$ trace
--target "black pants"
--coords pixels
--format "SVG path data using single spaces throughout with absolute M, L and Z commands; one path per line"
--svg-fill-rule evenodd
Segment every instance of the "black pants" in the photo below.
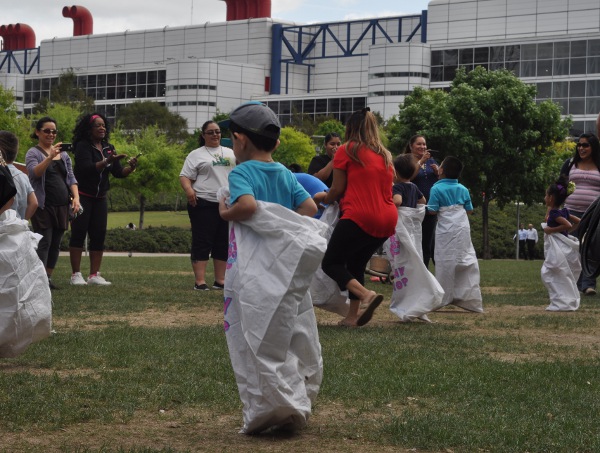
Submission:
M 79 248 L 84 248 L 86 233 L 89 237 L 88 251 L 103 251 L 106 234 L 107 226 L 108 206 L 106 198 L 95 198 L 86 196 L 80 194 L 80 203 L 83 208 L 83 213 L 76 217 L 71 224 L 71 232 L 70 247 Z
M 526 244 L 526 240 L 519 240 L 519 257 L 524 259 L 527 260 L 527 253 Z
M 534 260 L 535 258 L 535 247 L 536 243 L 535 240 L 529 239 L 527 239 L 526 243 L 527 247 L 527 251 L 529 260 Z
M 367 263 L 378 248 L 384 243 L 387 238 L 378 238 L 371 236 L 363 231 L 357 224 L 350 220 L 344 219 L 338 221 L 330 239 L 322 264 L 323 271 L 337 283 L 340 290 L 347 290 L 346 285 L 350 280 L 355 279 L 364 285 L 364 275 Z M 359 299 L 356 295 L 349 293 L 350 299 Z
M 218 260 L 227 261 L 229 233 L 229 226 L 228 222 L 222 219 L 219 213 L 219 203 L 213 202 L 197 198 L 195 207 L 188 204 L 187 207 L 192 229 L 191 261 L 206 261 L 211 257 Z
M 422 243 L 423 261 L 426 267 L 428 267 L 430 259 L 435 266 L 434 258 L 435 242 L 435 234 L 437 222 L 437 215 L 431 215 L 426 213 L 422 223 Z

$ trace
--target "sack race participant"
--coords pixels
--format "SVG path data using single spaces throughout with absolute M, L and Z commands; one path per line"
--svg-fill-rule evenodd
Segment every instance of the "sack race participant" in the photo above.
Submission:
M 310 290 L 313 306 L 338 314 L 345 317 L 348 313 L 349 305 L 348 291 L 341 291 L 335 281 L 325 274 L 320 265 L 315 273 L 310 286 Z M 339 206 L 336 201 L 326 207 L 322 215 L 319 220 L 328 226 L 325 236 L 328 241 L 339 218 Z
M 581 266 L 579 252 L 579 240 L 572 235 L 566 236 L 562 234 L 544 234 L 544 253 L 545 259 L 541 271 L 541 278 L 549 294 L 550 303 L 546 309 L 548 311 L 574 311 L 578 309 L 580 304 L 580 294 L 576 283 L 581 271 Z M 542 228 L 546 227 L 547 223 L 541 223 Z
M 384 245 L 384 249 L 390 261 L 394 278 L 392 282 L 393 290 L 390 307 L 390 311 L 399 317 L 401 321 L 406 322 L 420 319 L 430 323 L 427 313 L 434 311 L 442 307 L 444 291 L 436 279 L 425 266 L 422 257 L 421 246 L 422 248 L 421 229 L 422 220 L 425 214 L 425 206 L 421 205 L 416 208 L 398 207 L 398 220 L 395 233 Z
M 309 286 L 326 250 L 326 239 L 317 233 L 326 234 L 326 225 L 318 220 L 300 215 L 280 205 L 257 201 L 258 207 L 251 219 L 231 224 L 230 245 L 225 281 L 225 330 L 231 361 L 243 406 L 244 425 L 241 432 L 248 434 L 258 433 L 268 428 L 302 429 L 306 424 L 322 380 L 322 360 L 316 320 L 309 291 Z
M 35 250 L 42 235 L 32 233 L 29 229 L 27 221 L 18 218 L 15 210 L 8 210 L 0 215 L 0 286 L 1 290 L 0 305 L 0 357 L 16 357 L 25 351 L 30 344 L 42 340 L 50 335 L 51 327 L 51 296 L 45 269 L 38 257 Z

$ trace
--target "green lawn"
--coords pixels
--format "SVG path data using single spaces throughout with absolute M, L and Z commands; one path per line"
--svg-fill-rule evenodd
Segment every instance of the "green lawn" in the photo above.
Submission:
M 180 211 L 152 211 L 144 213 L 144 227 L 175 227 L 190 228 L 189 216 L 185 209 Z M 122 228 L 132 222 L 139 227 L 139 212 L 110 212 L 108 215 L 108 229 Z
M 336 327 L 337 317 L 317 310 L 324 365 L 324 380 L 307 429 L 292 437 L 237 435 L 241 422 L 241 406 L 229 360 L 222 325 L 222 292 L 195 292 L 188 257 L 136 257 L 132 258 L 105 257 L 102 273 L 114 284 L 110 287 L 71 287 L 66 284 L 69 273 L 67 259 L 61 258 L 53 278 L 62 288 L 54 293 L 54 335 L 32 346 L 19 358 L 0 360 L 0 451 L 124 452 L 244 451 L 289 452 L 324 451 L 357 452 L 373 451 L 482 452 L 600 452 L 600 309 L 598 297 L 585 298 L 579 311 L 572 313 L 546 313 L 547 294 L 540 280 L 541 261 L 480 261 L 485 314 L 476 315 L 449 308 L 429 315 L 433 323 L 399 323 L 383 303 L 370 324 L 360 330 Z M 392 285 L 370 282 L 369 286 L 385 294 L 388 301 Z

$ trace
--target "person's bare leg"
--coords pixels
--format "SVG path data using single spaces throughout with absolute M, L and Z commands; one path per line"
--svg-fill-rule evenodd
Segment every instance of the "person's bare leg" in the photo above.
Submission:
M 103 256 L 103 251 L 101 250 L 99 251 L 91 251 L 89 252 L 90 260 L 90 275 L 93 275 L 97 273 L 100 269 Z
M 195 282 L 197 285 L 206 284 L 205 277 L 208 260 L 204 261 L 197 260 L 192 262 L 192 266 L 195 277 Z
M 367 323 L 370 319 L 374 310 L 381 302 L 382 297 L 375 292 L 367 289 L 355 279 L 351 279 L 346 285 L 346 288 L 360 299 L 350 299 L 350 306 L 347 315 L 340 323 L 340 325 L 349 326 L 359 326 L 359 320 L 367 313 L 370 313 L 360 324 L 363 325 Z M 361 313 L 358 312 L 361 304 L 365 304 L 366 306 L 365 310 Z M 374 306 L 369 305 L 375 300 L 379 301 Z
M 227 262 L 222 260 L 213 259 L 214 271 L 215 281 L 223 286 L 224 282 L 225 274 Z
M 69 249 L 69 254 L 71 267 L 72 269 L 72 273 L 80 272 L 81 261 L 83 250 L 83 248 L 79 248 L 71 247 Z

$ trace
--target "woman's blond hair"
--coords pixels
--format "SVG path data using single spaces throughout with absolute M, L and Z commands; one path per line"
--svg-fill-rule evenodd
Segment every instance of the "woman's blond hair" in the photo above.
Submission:
M 393 167 L 392 156 L 389 150 L 386 149 L 380 139 L 378 123 L 375 115 L 371 112 L 369 107 L 353 112 L 346 124 L 345 140 L 346 144 L 346 152 L 351 159 L 364 166 L 358 155 L 358 151 L 361 146 L 365 146 L 377 154 L 381 155 L 384 159 L 386 168 Z

